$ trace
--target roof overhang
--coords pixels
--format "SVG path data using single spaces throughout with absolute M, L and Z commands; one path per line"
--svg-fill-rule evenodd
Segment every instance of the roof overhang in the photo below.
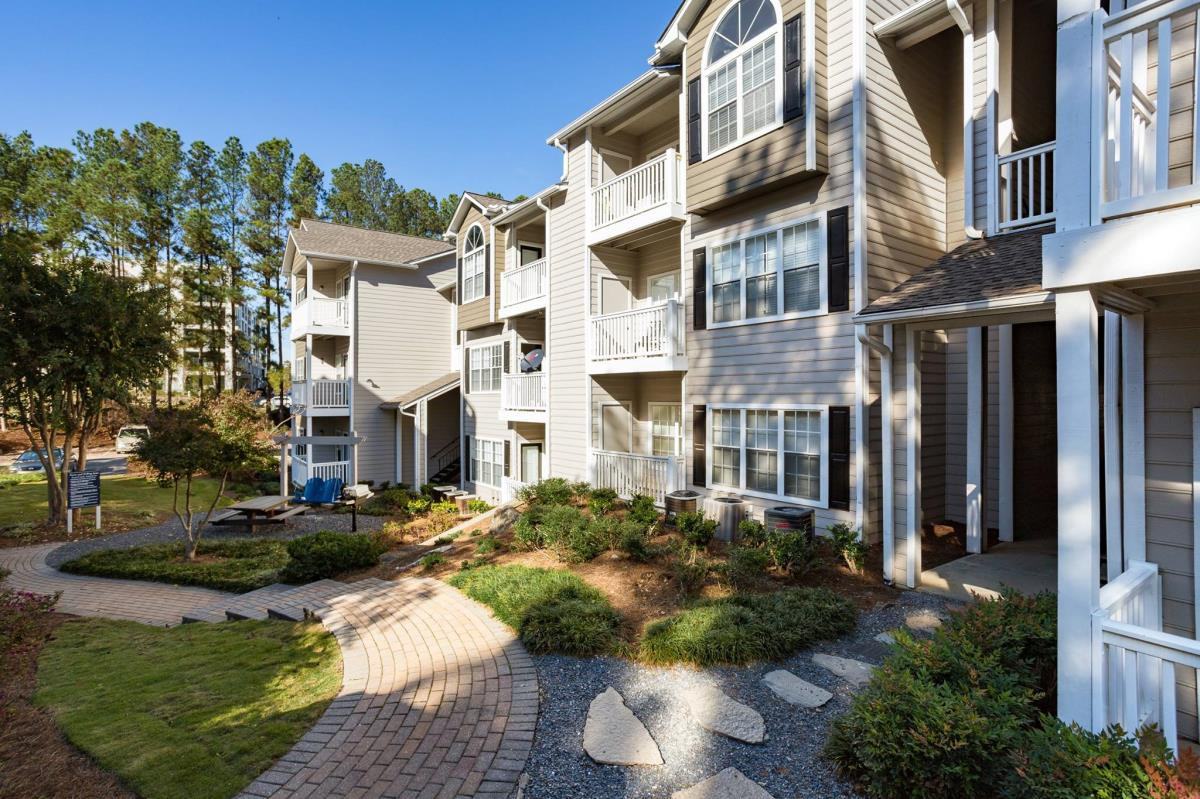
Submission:
M 403 411 L 416 405 L 420 402 L 434 399 L 460 387 L 461 383 L 461 377 L 456 375 L 454 379 L 431 388 L 423 393 L 401 397 L 394 400 L 384 402 L 379 405 L 380 409 Z
M 664 88 L 664 81 L 670 80 L 678 82 L 680 75 L 678 67 L 663 66 L 652 68 L 643 73 L 592 108 L 549 137 L 545 143 L 552 146 L 557 142 L 564 142 L 573 135 L 594 124 L 602 124 L 605 120 L 618 117 L 644 103 L 658 99 L 658 95 Z
M 918 324 L 959 320 L 986 320 L 985 324 L 995 324 L 994 317 L 1047 309 L 1052 312 L 1055 296 L 1052 291 L 1041 291 L 1029 293 L 953 304 L 867 313 L 859 313 L 854 316 L 855 323 L 870 325 L 877 324 Z M 964 326 L 951 324 L 950 327 Z
M 469 208 L 472 206 L 478 208 L 481 213 L 486 213 L 486 208 L 472 197 L 468 192 L 463 192 L 460 197 L 460 200 L 446 231 L 446 235 L 452 237 L 456 236 Z
M 452 247 L 443 251 L 435 253 L 415 259 L 409 262 L 409 265 L 415 267 L 449 256 L 455 256 L 455 251 Z
M 648 61 L 653 65 L 657 65 L 678 62 L 687 41 L 687 35 L 701 12 L 707 6 L 707 0 L 683 0 L 659 37 L 655 44 L 655 51 Z
M 497 215 L 493 220 L 493 224 L 500 225 L 522 221 L 536 213 L 541 213 L 541 209 L 537 206 L 538 201 L 543 201 L 564 191 L 568 188 L 565 183 L 556 183 L 542 190 L 536 194 L 510 207 L 505 211 Z
M 875 25 L 874 32 L 877 38 L 893 41 L 898 48 L 907 49 L 943 31 L 956 26 L 964 33 L 971 33 L 970 19 L 960 0 L 919 0 L 906 8 Z

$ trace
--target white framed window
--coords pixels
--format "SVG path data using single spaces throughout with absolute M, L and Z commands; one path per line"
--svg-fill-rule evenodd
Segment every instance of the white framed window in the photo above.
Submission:
M 682 437 L 681 414 L 681 405 L 676 403 L 664 403 L 650 402 L 649 407 L 651 430 L 650 443 L 651 455 L 658 456 L 675 456 L 680 454 Z
M 504 474 L 504 442 L 499 440 L 483 439 L 477 437 L 472 439 L 472 470 L 471 475 L 473 482 L 500 488 Z
M 818 216 L 757 232 L 737 240 L 708 246 L 707 254 L 708 276 L 709 318 L 713 327 L 797 318 L 825 313 L 827 309 L 824 216 Z
M 782 31 L 780 12 L 775 0 L 733 0 L 710 34 L 704 58 L 701 124 L 705 158 L 717 155 L 782 123 L 783 82 Z
M 471 227 L 464 239 L 462 262 L 462 278 L 461 295 L 463 304 L 477 300 L 486 296 L 486 252 L 484 234 L 481 226 L 477 224 Z
M 469 368 L 469 394 L 500 392 L 503 368 L 503 343 L 468 348 Z
M 824 406 L 743 406 L 709 405 L 709 487 L 801 504 L 828 507 L 828 408 Z

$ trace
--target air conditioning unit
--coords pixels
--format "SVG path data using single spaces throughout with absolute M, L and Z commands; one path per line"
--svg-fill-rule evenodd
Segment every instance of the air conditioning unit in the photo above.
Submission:
M 780 506 L 764 510 L 763 524 L 767 531 L 776 530 L 803 531 L 810 542 L 814 539 L 815 531 L 815 516 L 814 511 L 810 509 L 787 506 Z

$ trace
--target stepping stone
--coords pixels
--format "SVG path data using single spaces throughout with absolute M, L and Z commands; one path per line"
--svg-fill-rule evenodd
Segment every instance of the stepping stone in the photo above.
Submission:
M 765 724 L 761 715 L 752 708 L 735 700 L 713 685 L 701 685 L 684 690 L 682 695 L 696 721 L 704 728 L 737 740 L 749 743 L 762 743 L 765 739 Z
M 774 799 L 765 789 L 748 778 L 736 768 L 730 767 L 689 788 L 672 793 L 672 799 Z
M 877 634 L 873 639 L 874 641 L 887 645 L 894 645 L 896 641 L 894 635 L 890 632 L 884 632 Z
M 931 610 L 924 609 L 907 614 L 905 621 L 906 626 L 915 631 L 920 632 L 932 632 L 942 626 L 945 620 L 943 615 Z
M 812 661 L 816 664 L 826 669 L 850 683 L 856 688 L 861 688 L 869 682 L 875 669 L 873 665 L 856 660 L 824 654 L 813 654 Z
M 591 702 L 585 724 L 583 746 L 586 753 L 598 763 L 621 765 L 660 765 L 664 762 L 657 744 L 644 725 L 624 703 L 622 696 L 610 686 Z
M 811 709 L 819 708 L 828 702 L 833 695 L 828 691 L 804 680 L 787 670 L 776 670 L 765 675 L 762 680 L 775 694 L 789 703 Z

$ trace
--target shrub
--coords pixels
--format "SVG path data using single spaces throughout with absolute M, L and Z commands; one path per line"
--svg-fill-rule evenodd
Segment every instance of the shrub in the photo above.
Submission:
M 571 572 L 513 565 L 503 566 L 487 565 L 460 572 L 449 579 L 450 584 L 492 609 L 497 618 L 515 630 L 530 650 L 539 653 L 557 652 L 579 656 L 604 653 L 611 650 L 617 640 L 618 616 L 602 593 Z
M 617 499 L 617 495 L 616 491 L 610 488 L 596 488 L 591 490 L 588 499 L 588 507 L 595 516 L 602 516 L 607 513 L 615 506 Z
M 629 509 L 628 518 L 647 526 L 652 525 L 659 521 L 660 515 L 653 498 L 649 496 L 639 494 L 632 497 L 629 503 Z
M 446 559 L 442 553 L 436 552 L 430 552 L 422 557 L 418 562 L 424 571 L 429 571 L 445 563 Z
M 492 506 L 484 500 L 478 499 L 473 499 L 468 501 L 467 506 L 468 511 L 474 514 L 481 514 L 491 510 Z
M 424 496 L 432 498 L 434 491 L 434 485 L 429 483 L 424 483 L 419 488 L 419 493 Z
M 546 543 L 533 513 L 529 512 L 519 517 L 513 528 L 513 538 L 515 546 L 519 549 L 528 550 L 541 549 Z
M 535 519 L 541 533 L 545 545 L 555 546 L 567 540 L 575 529 L 587 526 L 589 519 L 577 508 L 570 505 L 555 505 L 546 508 L 544 513 L 538 515 Z
M 458 514 L 458 506 L 456 502 L 452 501 L 439 501 L 431 504 L 430 509 L 431 513 L 438 514 L 445 514 L 447 513 Z
M 432 543 L 436 546 L 442 546 L 450 544 L 458 538 L 460 534 L 456 533 L 454 534 L 447 534 L 438 536 Z
M 807 534 L 801 531 L 776 528 L 766 531 L 766 551 L 775 568 L 787 574 L 800 575 L 810 570 L 818 560 L 818 553 L 814 542 L 810 540 Z
M 671 564 L 672 576 L 681 595 L 688 598 L 699 592 L 708 576 L 712 566 L 711 562 L 700 554 L 698 549 L 685 545 L 677 548 L 676 555 Z
M 518 495 L 520 500 L 531 505 L 563 505 L 571 502 L 575 494 L 573 485 L 563 478 L 549 478 L 539 482 L 523 487 Z
M 360 505 L 359 512 L 368 515 L 379 516 L 404 514 L 405 512 L 412 513 L 410 500 L 412 495 L 404 488 L 390 488 L 376 493 L 368 500 Z
M 406 508 L 409 514 L 416 515 L 420 515 L 428 512 L 431 508 L 433 503 L 431 498 L 427 496 L 412 497 L 407 503 Z
M 741 544 L 748 547 L 763 547 L 766 543 L 766 535 L 764 526 L 762 523 L 752 519 L 744 519 L 739 523 L 738 532 L 738 539 Z
M 828 529 L 831 535 L 834 547 L 845 564 L 853 574 L 860 574 L 863 570 L 865 562 L 867 547 L 861 536 L 861 531 L 846 523 L 839 523 L 830 526 Z
M 1013 750 L 1010 767 L 998 794 L 1005 799 L 1074 799 L 1078 797 L 1135 797 L 1150 796 L 1150 780 L 1141 760 L 1140 746 L 1118 727 L 1096 734 L 1073 724 L 1068 726 L 1052 716 L 1043 716 L 1040 725 L 1030 730 L 1021 745 Z M 1159 763 L 1166 758 L 1154 757 Z
M 717 524 L 715 520 L 707 519 L 702 512 L 684 512 L 677 515 L 675 520 L 676 526 L 687 543 L 693 547 L 702 548 L 707 547 L 715 533 Z
M 498 540 L 494 536 L 488 535 L 478 540 L 476 544 L 476 553 L 480 555 L 486 555 L 498 551 L 500 545 Z
M 234 592 L 247 592 L 279 581 L 282 571 L 290 561 L 286 542 L 264 539 L 219 539 L 210 541 L 201 540 L 197 548 L 198 559 L 189 561 L 184 558 L 185 550 L 183 543 L 153 544 L 127 549 L 96 550 L 62 565 L 61 570 L 71 573 L 199 586 Z
M 332 577 L 344 572 L 371 567 L 377 564 L 383 548 L 367 534 L 346 534 L 330 531 L 322 531 L 287 542 L 289 561 L 280 574 L 282 581 L 290 583 L 305 583 Z
M 721 664 L 740 665 L 754 661 L 784 658 L 817 641 L 835 638 L 853 629 L 856 614 L 850 603 L 825 589 L 791 589 L 774 594 L 737 596 L 702 602 L 689 609 L 649 626 L 640 645 L 640 656 L 650 663 L 686 662 L 702 666 Z
M 756 586 L 762 582 L 770 562 L 769 556 L 764 550 L 743 546 L 737 546 L 730 550 L 727 563 L 724 568 L 725 575 L 731 587 L 737 590 L 742 590 Z
M 648 543 L 648 531 L 641 523 L 628 518 L 621 526 L 617 547 L 632 560 L 645 562 L 651 555 Z
M 560 557 L 568 562 L 579 563 L 592 560 L 608 549 L 612 538 L 614 525 L 606 524 L 601 520 L 586 520 L 582 523 L 571 527 L 559 542 L 558 548 Z

